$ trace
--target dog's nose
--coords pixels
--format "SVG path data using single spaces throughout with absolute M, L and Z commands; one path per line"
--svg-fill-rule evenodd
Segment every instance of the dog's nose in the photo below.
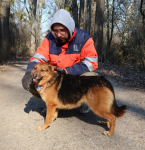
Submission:
M 37 77 L 37 73 L 35 73 L 34 72 L 33 77 Z

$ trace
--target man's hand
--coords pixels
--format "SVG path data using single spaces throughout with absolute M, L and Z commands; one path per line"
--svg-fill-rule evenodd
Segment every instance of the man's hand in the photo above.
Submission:
M 28 91 L 29 91 L 30 85 L 32 83 L 32 79 L 31 72 L 27 72 L 22 79 L 22 84 L 24 89 Z
M 57 72 L 58 71 L 60 71 L 65 74 L 66 74 L 66 71 L 62 68 L 56 67 Z

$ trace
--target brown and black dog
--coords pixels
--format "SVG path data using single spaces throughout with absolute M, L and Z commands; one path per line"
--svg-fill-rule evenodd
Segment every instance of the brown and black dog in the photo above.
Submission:
M 110 125 L 110 130 L 103 133 L 106 135 L 112 135 L 114 132 L 116 117 L 120 117 L 121 116 L 125 113 L 126 107 L 125 105 L 120 107 L 117 106 L 116 102 L 113 88 L 111 84 L 105 77 L 101 76 L 74 76 L 63 74 L 60 72 L 56 72 L 55 70 L 55 66 L 52 66 L 48 64 L 42 63 L 39 63 L 35 64 L 31 73 L 33 79 L 33 83 L 37 84 L 36 85 L 36 88 L 39 93 L 40 94 L 42 99 L 46 104 L 47 109 L 45 122 L 42 126 L 38 126 L 37 129 L 39 130 L 43 130 L 47 128 L 50 124 L 51 122 L 57 118 L 59 109 L 71 109 L 79 106 L 83 103 L 87 103 L 91 110 L 97 115 L 103 118 L 107 119 L 107 121 L 105 122 L 101 122 L 105 125 Z

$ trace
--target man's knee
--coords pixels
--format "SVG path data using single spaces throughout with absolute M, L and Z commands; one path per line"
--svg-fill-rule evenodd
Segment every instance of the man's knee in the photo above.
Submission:
M 87 72 L 80 75 L 81 76 L 98 76 L 98 73 L 94 72 Z

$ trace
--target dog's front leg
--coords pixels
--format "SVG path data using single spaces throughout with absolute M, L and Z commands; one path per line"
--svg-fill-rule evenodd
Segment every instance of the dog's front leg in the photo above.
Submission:
M 51 103 L 47 104 L 46 103 L 47 109 L 45 122 L 42 126 L 38 126 L 37 129 L 37 130 L 41 130 L 39 131 L 46 129 L 50 124 L 52 120 L 52 118 L 56 110 L 56 105 L 54 104 L 49 104 Z

